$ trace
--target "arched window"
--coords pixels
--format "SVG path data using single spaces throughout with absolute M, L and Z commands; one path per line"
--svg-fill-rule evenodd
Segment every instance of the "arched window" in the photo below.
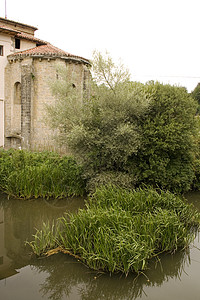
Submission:
M 14 104 L 21 104 L 21 84 L 20 82 L 16 82 L 14 86 Z

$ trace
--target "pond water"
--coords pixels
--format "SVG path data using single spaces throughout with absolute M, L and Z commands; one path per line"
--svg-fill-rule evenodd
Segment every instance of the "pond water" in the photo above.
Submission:
M 84 207 L 83 199 L 75 198 L 48 202 L 44 200 L 21 201 L 14 199 L 7 199 L 3 194 L 0 198 L 0 300 L 39 300 L 43 299 L 62 300 L 68 299 L 73 300 L 98 300 L 103 299 L 114 300 L 132 300 L 136 299 L 161 300 L 186 300 L 190 299 L 195 300 L 200 300 L 200 284 L 199 284 L 200 272 L 200 241 L 196 238 L 194 243 L 188 251 L 181 251 L 174 254 L 166 254 L 161 257 L 160 262 L 153 261 L 144 275 L 137 276 L 131 273 L 128 277 L 119 274 L 112 276 L 92 271 L 82 264 L 71 257 L 63 254 L 59 254 L 46 258 L 37 259 L 31 255 L 31 251 L 29 247 L 25 245 L 25 241 L 30 240 L 35 232 L 35 227 L 39 229 L 44 221 L 56 219 L 64 214 L 65 211 L 75 211 L 80 207 Z M 193 193 L 186 196 L 200 211 L 200 193 Z

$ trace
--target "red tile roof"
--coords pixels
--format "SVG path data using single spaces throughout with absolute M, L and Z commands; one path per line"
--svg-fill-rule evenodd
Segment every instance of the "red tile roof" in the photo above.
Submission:
M 29 40 L 37 43 L 41 45 L 45 45 L 48 44 L 48 43 L 33 36 L 34 35 L 29 34 L 21 33 L 22 32 L 16 34 L 16 36 L 17 38 Z
M 89 60 L 82 57 L 71 54 L 60 49 L 48 43 L 48 44 L 35 47 L 27 50 L 15 52 L 15 53 L 8 55 L 8 58 L 12 59 L 13 58 L 21 58 L 25 56 L 34 56 L 57 57 L 68 57 L 74 59 L 83 61 L 89 64 L 90 64 Z

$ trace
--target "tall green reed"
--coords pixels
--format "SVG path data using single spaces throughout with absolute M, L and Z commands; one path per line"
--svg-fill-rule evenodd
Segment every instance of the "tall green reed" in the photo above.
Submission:
M 83 195 L 85 190 L 85 183 L 82 177 L 82 169 L 72 157 L 64 156 L 62 157 L 55 153 L 47 152 L 36 153 L 20 150 L 12 150 L 6 151 L 2 150 L 0 153 L 0 189 L 6 193 L 19 198 L 26 198 L 24 199 L 43 197 L 47 198 L 52 197 L 59 198 L 68 196 Z
M 108 186 L 99 188 L 94 195 L 90 196 L 85 209 L 81 209 L 75 214 L 67 214 L 58 221 L 59 231 L 55 237 L 56 241 L 56 245 L 68 251 L 72 254 L 80 257 L 91 269 L 113 272 L 119 271 L 127 274 L 131 271 L 137 271 L 145 270 L 148 266 L 149 260 L 163 252 L 173 252 L 187 247 L 194 238 L 195 234 L 198 230 L 200 222 L 200 215 L 192 206 L 188 204 L 182 199 L 177 197 L 170 193 L 161 191 L 157 191 L 150 189 L 131 191 L 124 190 L 113 186 Z
M 42 230 L 37 230 L 35 235 L 34 236 L 34 241 L 30 242 L 25 242 L 30 245 L 34 253 L 39 256 L 41 252 L 44 252 L 49 250 L 55 247 L 57 243 L 57 241 L 56 236 L 58 235 L 59 227 L 57 223 L 55 227 L 54 221 L 51 225 L 48 221 L 47 223 L 43 223 Z

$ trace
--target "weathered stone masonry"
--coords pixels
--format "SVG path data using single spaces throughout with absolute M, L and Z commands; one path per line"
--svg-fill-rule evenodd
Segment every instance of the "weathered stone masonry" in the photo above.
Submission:
M 60 66 L 66 69 L 69 82 L 73 84 L 80 96 L 80 101 L 82 101 L 84 95 L 89 96 L 89 92 L 90 62 L 86 59 L 66 52 L 55 47 L 47 42 L 35 38 L 34 33 L 37 28 L 12 21 L 6 19 L 0 18 L 0 45 L 4 50 L 4 56 L 0 56 L 0 64 L 1 68 L 0 79 L 4 93 L 0 96 L 0 100 L 4 102 L 4 146 L 6 149 L 11 148 L 17 148 L 33 150 L 50 150 L 59 151 L 58 147 L 55 143 L 54 136 L 56 133 L 51 130 L 45 122 L 46 115 L 45 104 L 56 104 L 56 100 L 51 92 L 50 83 L 58 78 L 57 67 Z M 0 147 L 2 144 L 2 130 L 0 130 Z
M 51 58 L 37 57 L 27 57 L 16 60 L 15 61 L 11 55 L 9 64 L 6 68 L 6 80 L 10 83 L 7 85 L 13 89 L 16 83 L 16 80 L 20 82 L 21 86 L 21 130 L 16 132 L 16 126 L 11 125 L 18 123 L 14 120 L 19 117 L 14 111 L 15 104 L 14 93 L 8 89 L 8 93 L 6 93 L 5 126 L 6 129 L 5 148 L 18 148 L 34 150 L 58 150 L 54 140 L 54 133 L 48 127 L 44 120 L 46 115 L 45 104 L 55 104 L 56 100 L 51 93 L 50 82 L 57 79 L 57 65 L 61 66 L 67 70 L 68 76 L 69 79 L 80 93 L 80 99 L 82 99 L 85 91 L 88 95 L 88 84 L 90 73 L 87 63 L 56 57 Z M 14 73 L 17 69 L 17 77 L 9 75 Z
M 32 66 L 30 65 L 23 65 L 21 69 L 21 134 L 22 138 L 21 143 L 21 147 L 26 149 L 30 149 L 31 143 L 31 105 L 32 77 L 31 78 L 32 71 Z
M 15 51 L 7 56 L 7 64 L 5 68 L 4 76 L 5 100 L 4 98 L 5 108 L 5 123 L 4 121 L 5 132 L 4 145 L 6 149 L 11 148 L 17 148 L 33 150 L 50 150 L 59 151 L 58 146 L 55 144 L 54 137 L 55 132 L 52 131 L 45 122 L 46 115 L 45 104 L 56 104 L 56 100 L 51 92 L 50 83 L 58 78 L 57 68 L 60 66 L 66 69 L 68 79 L 78 91 L 81 100 L 85 94 L 89 97 L 90 62 L 86 59 L 71 54 L 61 50 L 44 41 L 38 40 L 33 36 L 17 33 L 17 38 L 22 37 L 23 39 L 32 41 L 32 48 Z M 37 41 L 40 44 L 36 45 Z

